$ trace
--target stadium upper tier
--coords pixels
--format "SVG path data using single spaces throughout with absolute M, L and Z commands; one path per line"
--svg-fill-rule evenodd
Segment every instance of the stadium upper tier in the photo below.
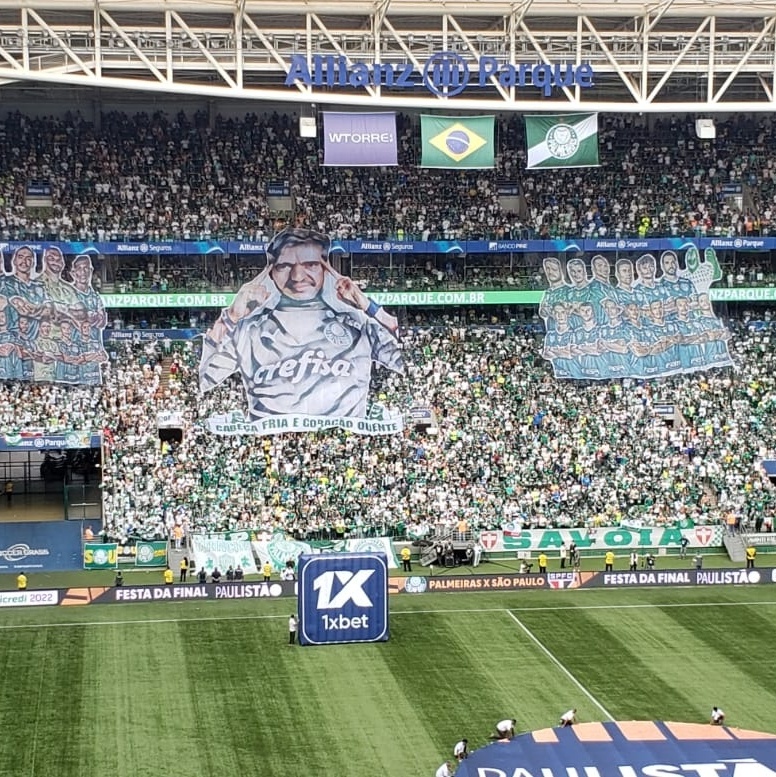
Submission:
M 772 156 L 775 130 L 770 120 L 742 116 L 718 125 L 716 141 L 698 141 L 691 120 L 601 116 L 600 126 L 601 168 L 526 171 L 523 118 L 500 119 L 497 128 L 497 162 L 494 170 L 449 171 L 419 168 L 419 133 L 416 116 L 399 115 L 398 168 L 323 168 L 318 139 L 300 139 L 294 116 L 246 114 L 237 119 L 222 116 L 106 113 L 94 123 L 75 113 L 59 118 L 32 118 L 12 111 L 0 126 L 0 239 L 4 240 L 42 240 L 149 241 L 216 239 L 267 240 L 278 227 L 269 192 L 272 184 L 288 184 L 288 214 L 337 238 L 464 239 L 535 239 L 683 235 L 769 235 L 776 193 L 776 162 Z M 50 184 L 52 208 L 26 209 L 29 182 Z

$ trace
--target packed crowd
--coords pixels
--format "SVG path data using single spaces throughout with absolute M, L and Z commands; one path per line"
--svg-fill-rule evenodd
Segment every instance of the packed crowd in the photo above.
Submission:
M 691 118 L 656 119 L 606 115 L 600 117 L 601 168 L 526 172 L 524 125 L 519 116 L 499 120 L 495 170 L 445 171 L 418 168 L 420 145 L 417 117 L 398 116 L 398 168 L 323 168 L 319 139 L 300 139 L 295 116 L 250 114 L 240 118 L 178 115 L 105 113 L 97 126 L 77 114 L 34 119 L 12 111 L 0 127 L 0 236 L 4 240 L 195 240 L 222 237 L 250 240 L 268 239 L 275 230 L 266 195 L 268 181 L 289 181 L 296 211 L 312 226 L 338 237 L 467 238 L 725 234 L 769 234 L 776 193 L 776 162 L 771 154 L 776 126 L 767 118 L 740 116 L 718 124 L 716 141 L 698 141 Z M 32 215 L 24 209 L 25 184 L 33 180 L 52 184 L 53 209 L 47 215 Z M 503 181 L 519 185 L 522 192 L 514 209 L 503 208 L 497 190 Z M 721 191 L 728 182 L 746 187 L 746 202 L 735 208 Z
M 417 403 L 432 406 L 439 430 L 434 434 L 410 426 L 400 435 L 366 438 L 338 431 L 268 437 L 219 437 L 205 430 L 203 422 L 210 414 L 244 408 L 242 386 L 235 380 L 203 396 L 197 388 L 197 346 L 192 342 L 173 346 L 173 364 L 160 343 L 110 345 L 103 389 L 9 383 L 0 385 L 0 426 L 9 432 L 32 427 L 53 431 L 91 426 L 104 430 L 108 451 L 102 471 L 107 534 L 122 541 L 134 536 L 169 536 L 177 523 L 187 532 L 243 528 L 280 529 L 308 538 L 393 534 L 422 537 L 439 524 L 454 526 L 463 518 L 473 528 L 613 525 L 626 520 L 658 525 L 726 520 L 732 512 L 745 523 L 760 515 L 765 529 L 771 525 L 773 493 L 757 462 L 776 455 L 776 432 L 769 420 L 776 409 L 776 373 L 770 335 L 736 324 L 731 347 L 737 367 L 643 384 L 634 381 L 588 384 L 555 381 L 540 355 L 542 336 L 527 325 L 467 325 L 465 314 L 442 327 L 420 326 L 405 329 L 402 336 L 407 372 L 405 379 L 382 370 L 373 375 L 374 392 L 388 408 L 408 410 Z M 158 414 L 179 412 L 184 430 L 181 440 L 159 438 Z M 677 404 L 683 418 L 672 429 L 652 413 L 654 404 Z

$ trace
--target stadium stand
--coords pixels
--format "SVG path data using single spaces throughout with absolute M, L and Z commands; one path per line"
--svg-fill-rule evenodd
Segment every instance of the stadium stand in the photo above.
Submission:
M 542 357 L 538 325 L 500 311 L 414 312 L 401 331 L 409 370 L 406 380 L 381 371 L 373 376 L 383 402 L 405 410 L 418 400 L 435 406 L 440 425 L 436 436 L 408 430 L 403 436 L 358 438 L 340 432 L 252 439 L 208 436 L 201 423 L 208 415 L 241 405 L 243 388 L 234 379 L 202 398 L 197 388 L 197 344 L 173 345 L 174 357 L 164 354 L 160 343 L 111 345 L 102 388 L 0 384 L 0 426 L 3 430 L 96 428 L 106 430 L 103 481 L 106 535 L 123 543 L 133 537 L 168 537 L 178 524 L 185 532 L 255 527 L 313 538 L 379 535 L 421 537 L 463 519 L 473 528 L 494 528 L 513 521 L 525 526 L 612 525 L 626 519 L 652 526 L 676 522 L 752 521 L 773 499 L 770 485 L 754 464 L 776 454 L 768 419 L 776 403 L 773 351 L 768 331 L 752 331 L 740 317 L 731 322 L 736 369 L 627 385 L 556 382 Z M 276 228 L 261 191 L 266 180 L 283 175 L 293 180 L 300 220 L 336 236 L 474 237 L 663 234 L 768 234 L 776 188 L 776 166 L 765 150 L 774 142 L 771 123 L 741 119 L 719 124 L 715 145 L 699 142 L 688 120 L 656 121 L 649 131 L 633 118 L 605 118 L 602 133 L 603 168 L 522 175 L 525 212 L 502 213 L 495 190 L 497 178 L 517 176 L 524 146 L 519 123 L 502 122 L 499 168 L 475 173 L 419 172 L 412 119 L 401 118 L 400 167 L 391 170 L 322 168 L 314 142 L 298 139 L 291 116 L 207 120 L 206 115 L 105 115 L 99 132 L 77 116 L 33 120 L 15 112 L 3 123 L 0 163 L 9 174 L 0 183 L 0 236 L 4 239 L 163 240 L 220 237 L 267 239 Z M 542 287 L 542 277 L 530 266 L 441 265 L 429 260 L 415 267 L 353 269 L 365 289 L 401 286 Z M 173 256 L 159 270 L 125 262 L 113 281 L 127 289 L 236 288 L 256 271 L 236 264 L 207 269 Z M 26 176 L 51 179 L 55 205 L 49 217 L 37 221 L 25 215 L 16 181 Z M 768 255 L 734 254 L 726 266 L 728 285 L 769 283 L 775 274 Z M 756 179 L 758 218 L 732 210 L 719 193 L 722 182 Z M 161 410 L 180 413 L 188 429 L 182 440 L 160 443 L 156 419 Z M 681 418 L 672 430 L 651 412 L 663 401 L 678 404 Z M 170 322 L 150 311 L 140 315 L 145 326 Z M 205 326 L 215 313 L 194 311 L 192 325 Z
M 3 427 L 27 426 L 53 431 L 75 424 L 105 428 L 107 445 L 103 477 L 107 535 L 124 542 L 133 537 L 168 537 L 177 522 L 187 532 L 255 527 L 270 531 L 279 527 L 304 538 L 382 535 L 421 537 L 464 518 L 472 528 L 494 528 L 511 521 L 530 527 L 613 525 L 626 518 L 648 525 L 672 524 L 677 520 L 718 523 L 731 512 L 747 523 L 774 500 L 768 482 L 756 469 L 756 459 L 774 457 L 766 423 L 776 401 L 772 351 L 768 336 L 737 326 L 733 342 L 738 368 L 629 387 L 554 382 L 542 358 L 535 333 L 520 326 L 417 327 L 403 333 L 405 352 L 410 356 L 407 383 L 389 373 L 378 373 L 379 390 L 389 406 L 406 407 L 421 397 L 438 408 L 439 434 L 365 438 L 338 432 L 258 438 L 213 437 L 200 426 L 207 415 L 240 405 L 242 388 L 234 381 L 201 398 L 197 392 L 197 348 L 189 342 L 177 349 L 173 374 L 163 376 L 160 344 L 124 344 L 112 350 L 102 389 L 3 384 Z M 161 410 L 179 412 L 190 427 L 181 444 L 160 443 L 156 417 Z M 651 413 L 653 405 L 665 401 L 680 403 L 683 424 L 671 430 Z
M 769 234 L 776 192 L 776 164 L 769 154 L 776 130 L 768 119 L 742 116 L 718 124 L 715 143 L 698 141 L 691 118 L 656 119 L 650 127 L 636 117 L 603 116 L 600 134 L 602 168 L 557 170 L 550 174 L 524 172 L 524 128 L 519 119 L 501 120 L 498 129 L 500 153 L 496 169 L 455 172 L 418 169 L 418 132 L 415 118 L 399 116 L 399 164 L 398 168 L 322 168 L 316 139 L 299 139 L 294 116 L 250 114 L 240 119 L 216 117 L 211 126 L 207 114 L 104 114 L 99 131 L 75 113 L 56 118 L 32 118 L 11 112 L 0 127 L 0 167 L 8 172 L 0 185 L 0 236 L 4 240 L 147 240 L 224 238 L 265 239 L 275 231 L 264 193 L 267 180 L 290 179 L 298 212 L 310 225 L 338 237 L 467 238 L 598 236 L 715 234 Z M 54 209 L 48 218 L 29 217 L 24 211 L 22 180 L 45 179 L 51 182 Z M 496 182 L 519 178 L 525 199 L 521 214 L 501 211 Z M 720 190 L 727 182 L 754 183 L 750 212 L 729 207 Z

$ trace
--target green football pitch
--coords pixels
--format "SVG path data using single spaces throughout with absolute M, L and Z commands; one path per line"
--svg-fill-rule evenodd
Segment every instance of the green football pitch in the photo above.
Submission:
M 388 643 L 301 648 L 287 645 L 287 618 L 294 606 L 291 601 L 194 602 L 13 610 L 0 612 L 0 774 L 4 777 L 221 777 L 371 777 L 430 777 L 462 736 L 474 747 L 485 745 L 496 721 L 516 717 L 518 731 L 554 726 L 563 711 L 576 706 L 580 720 L 653 719 L 705 722 L 713 704 L 724 708 L 729 725 L 774 732 L 776 704 L 776 596 L 768 587 L 697 589 L 401 595 L 391 599 L 391 637 Z

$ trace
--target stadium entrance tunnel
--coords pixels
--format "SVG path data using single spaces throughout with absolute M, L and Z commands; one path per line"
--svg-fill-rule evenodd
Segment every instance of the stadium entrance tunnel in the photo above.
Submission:
M 572 727 L 547 729 L 521 734 L 508 741 L 499 741 L 474 751 L 458 768 L 455 777 L 776 777 L 776 735 L 707 724 L 640 721 L 577 724 Z

